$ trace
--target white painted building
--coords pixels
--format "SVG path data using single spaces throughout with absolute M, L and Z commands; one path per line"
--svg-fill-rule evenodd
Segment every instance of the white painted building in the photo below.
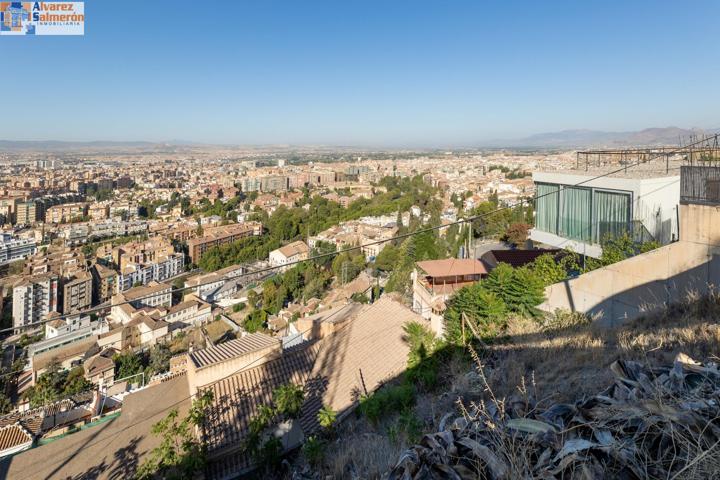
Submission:
M 140 264 L 131 264 L 125 267 L 118 276 L 117 289 L 121 292 L 129 289 L 136 285 L 146 285 L 152 281 L 161 282 L 172 278 L 180 274 L 184 271 L 184 254 L 180 253 L 176 253 L 168 256 L 165 260 L 156 263 Z
M 281 270 L 285 270 L 289 264 L 307 259 L 310 249 L 304 241 L 296 241 L 270 252 L 269 257 L 269 262 L 272 267 L 282 267 Z
M 678 208 L 680 196 L 680 176 L 631 172 L 598 178 L 593 174 L 558 172 L 537 172 L 532 175 L 537 194 L 535 224 L 529 236 L 533 241 L 557 248 L 568 248 L 578 253 L 597 258 L 602 254 L 601 240 L 627 232 L 641 241 L 654 240 L 664 245 L 678 239 Z
M 37 250 L 37 248 L 35 240 L 30 238 L 17 238 L 9 234 L 3 233 L 0 236 L 0 264 L 3 264 L 24 259 L 35 254 Z

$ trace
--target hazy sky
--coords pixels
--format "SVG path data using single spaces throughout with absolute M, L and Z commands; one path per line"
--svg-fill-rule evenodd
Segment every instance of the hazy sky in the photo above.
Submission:
M 0 37 L 0 110 L 0 138 L 22 140 L 185 140 L 220 143 L 313 143 L 398 146 L 467 145 L 477 141 L 565 129 L 634 130 L 653 126 L 720 127 L 720 54 L 717 21 L 720 16 L 720 2 L 714 1 L 462 1 L 339 0 L 327 1 L 167 1 L 87 0 L 85 37 Z

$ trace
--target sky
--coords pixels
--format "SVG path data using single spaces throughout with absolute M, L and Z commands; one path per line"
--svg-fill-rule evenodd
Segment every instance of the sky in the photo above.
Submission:
M 232 144 L 312 144 L 378 146 L 468 146 L 484 141 L 570 129 L 625 131 L 664 126 L 719 128 L 720 35 L 715 21 L 720 17 L 720 1 L 633 1 L 520 1 L 386 0 L 280 1 L 86 0 L 85 36 L 0 37 L 0 139 L 89 141 L 94 140 L 187 141 Z

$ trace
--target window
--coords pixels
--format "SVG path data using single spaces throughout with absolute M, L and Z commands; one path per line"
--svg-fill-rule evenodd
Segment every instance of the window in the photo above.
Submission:
M 559 185 L 541 184 L 537 183 L 537 192 L 535 225 L 538 230 L 550 233 L 557 234 L 558 207 L 559 203 Z
M 586 188 L 570 187 L 563 187 L 561 191 L 561 209 L 559 225 L 561 235 L 569 239 L 581 241 L 589 241 L 592 233 L 591 208 L 591 197 L 592 191 Z
M 607 238 L 613 238 L 621 235 L 629 230 L 630 222 L 630 209 L 631 203 L 629 194 L 625 193 L 602 191 L 596 191 L 593 199 L 594 219 L 596 226 L 592 241 L 599 243 Z

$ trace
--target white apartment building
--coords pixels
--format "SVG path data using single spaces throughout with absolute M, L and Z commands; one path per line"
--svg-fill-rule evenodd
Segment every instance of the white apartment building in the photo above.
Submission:
M 22 260 L 35 254 L 37 250 L 35 239 L 19 238 L 13 237 L 12 235 L 3 233 L 4 234 L 0 234 L 0 265 L 18 260 Z
M 140 264 L 131 264 L 125 267 L 120 273 L 118 277 L 117 287 L 119 292 L 127 290 L 136 285 L 145 285 L 153 281 L 160 282 L 167 280 L 180 274 L 184 271 L 184 254 L 180 253 L 176 253 L 168 256 L 165 260 L 156 263 Z
M 24 280 L 13 288 L 13 327 L 20 327 L 40 321 L 45 319 L 50 312 L 56 312 L 58 309 L 58 277 L 52 274 L 34 275 Z

